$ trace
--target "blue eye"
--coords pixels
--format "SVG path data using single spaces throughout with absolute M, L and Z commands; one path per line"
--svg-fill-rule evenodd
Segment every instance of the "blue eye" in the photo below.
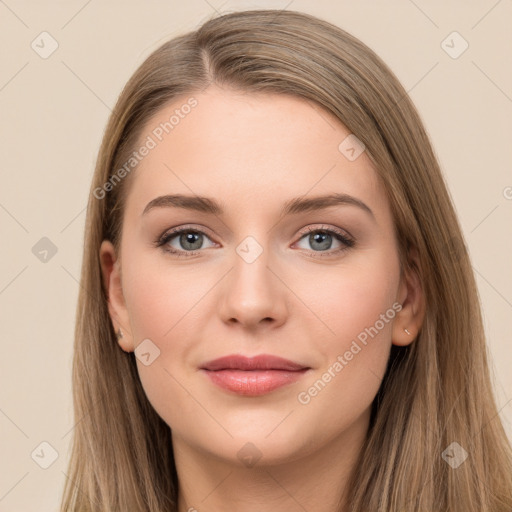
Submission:
M 203 231 L 197 229 L 185 228 L 180 228 L 167 233 L 158 241 L 157 246 L 163 246 L 164 250 L 173 254 L 180 256 L 188 256 L 196 254 L 198 250 L 203 248 L 203 243 L 205 239 L 209 239 Z M 175 245 L 170 244 L 175 238 L 180 247 L 176 248 Z M 216 245 L 212 243 L 212 246 Z
M 183 227 L 174 229 L 162 235 L 159 239 L 155 241 L 154 246 L 161 247 L 166 252 L 179 257 L 189 257 L 197 255 L 205 248 L 203 244 L 206 240 L 210 241 L 209 247 L 215 247 L 217 244 L 211 241 L 205 232 L 199 229 L 188 227 Z M 336 229 L 323 227 L 308 227 L 296 244 L 306 239 L 309 244 L 310 248 L 305 248 L 308 252 L 314 256 L 326 257 L 336 255 L 354 246 L 356 242 L 345 233 Z M 333 242 L 339 246 L 332 249 L 333 243 Z
M 319 255 L 323 256 L 326 252 L 326 256 L 338 253 L 354 246 L 355 242 L 345 234 L 338 230 L 323 228 L 312 228 L 307 229 L 306 234 L 302 236 L 299 242 L 306 239 L 313 252 L 320 253 Z M 337 242 L 341 246 L 331 251 L 328 250 L 332 248 L 333 242 Z

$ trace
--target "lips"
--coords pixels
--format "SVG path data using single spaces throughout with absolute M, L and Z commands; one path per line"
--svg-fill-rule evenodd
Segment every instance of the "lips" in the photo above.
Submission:
M 210 361 L 201 366 L 200 370 L 207 375 L 211 382 L 224 389 L 240 395 L 251 396 L 256 396 L 269 393 L 287 384 L 291 384 L 301 378 L 310 368 L 301 364 L 272 355 L 261 355 L 253 357 L 247 357 L 239 355 L 231 355 Z
M 213 371 L 229 369 L 235 369 L 247 371 L 258 370 L 282 370 L 293 371 L 306 369 L 307 367 L 298 363 L 275 356 L 263 354 L 258 356 L 249 357 L 238 355 L 229 355 L 206 363 L 200 368 Z

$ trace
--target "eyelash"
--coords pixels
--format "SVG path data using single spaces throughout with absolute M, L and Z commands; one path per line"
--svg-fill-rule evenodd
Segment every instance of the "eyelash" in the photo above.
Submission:
M 315 257 L 329 257 L 343 252 L 351 248 L 355 245 L 355 240 L 349 237 L 341 231 L 333 228 L 323 227 L 308 227 L 301 235 L 297 242 L 301 240 L 306 236 L 312 233 L 326 233 L 331 235 L 346 246 L 330 251 L 307 251 L 313 253 Z M 161 247 L 166 252 L 178 257 L 192 257 L 199 253 L 204 249 L 193 251 L 187 251 L 171 249 L 166 245 L 170 240 L 183 233 L 189 232 L 203 235 L 209 238 L 208 234 L 200 229 L 189 226 L 173 229 L 163 234 L 154 242 L 154 246 Z

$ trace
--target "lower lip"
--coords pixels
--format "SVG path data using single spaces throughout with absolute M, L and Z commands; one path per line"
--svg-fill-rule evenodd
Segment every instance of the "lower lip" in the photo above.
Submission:
M 224 389 L 234 392 L 240 395 L 253 396 L 263 395 L 300 379 L 305 373 L 307 369 L 295 371 L 279 370 L 256 370 L 246 371 L 234 369 L 212 371 L 208 370 L 203 370 L 213 383 Z

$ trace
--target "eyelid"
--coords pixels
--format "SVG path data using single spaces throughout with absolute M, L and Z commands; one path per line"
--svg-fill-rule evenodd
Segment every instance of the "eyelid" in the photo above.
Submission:
M 191 225 L 184 224 L 186 225 L 181 225 L 165 230 L 163 234 L 159 236 L 157 240 L 153 244 L 158 247 L 165 244 L 172 238 L 179 235 L 183 232 L 188 232 L 186 231 L 195 232 L 204 235 L 212 241 L 213 243 L 219 245 L 212 238 L 207 228 L 201 226 L 195 225 L 189 224 Z M 198 251 L 186 251 L 187 253 L 192 254 Z M 179 252 L 186 252 L 184 251 L 176 251 Z
M 322 231 L 334 233 L 352 241 L 355 241 L 354 237 L 350 233 L 344 229 L 338 228 L 337 227 L 324 224 L 320 224 L 316 225 L 310 225 L 305 228 L 301 233 L 301 237 L 299 240 L 304 236 L 312 232 Z

